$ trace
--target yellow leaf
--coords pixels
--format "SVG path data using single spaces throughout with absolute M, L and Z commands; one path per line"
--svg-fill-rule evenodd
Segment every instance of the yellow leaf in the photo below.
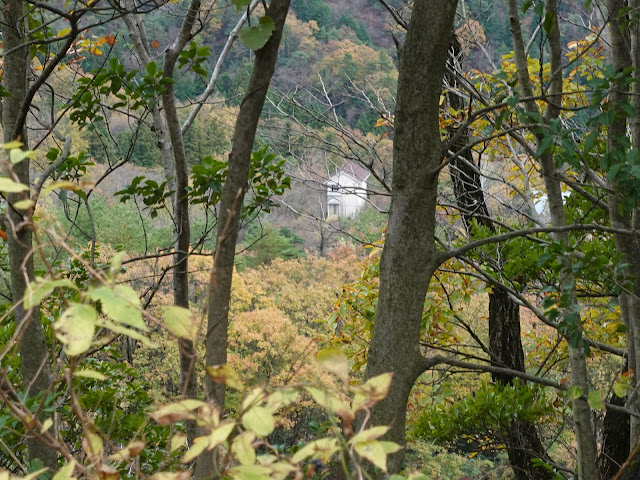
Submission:
M 177 337 L 193 341 L 196 341 L 200 325 L 200 321 L 196 319 L 192 312 L 185 308 L 174 306 L 168 306 L 162 309 L 163 320 L 167 330 Z
M 206 372 L 209 377 L 215 382 L 224 384 L 231 388 L 242 392 L 245 388 L 239 375 L 229 364 L 219 366 L 213 366 L 207 367 Z
M 256 438 L 253 432 L 246 431 L 236 437 L 233 442 L 231 450 L 235 455 L 242 465 L 251 465 L 255 463 L 256 459 L 256 455 L 252 443 Z
M 187 399 L 164 406 L 149 415 L 160 425 L 168 425 L 177 421 L 196 418 L 192 411 L 206 405 L 206 403 L 198 400 L 191 399 Z
M 109 378 L 105 375 L 96 371 L 87 369 L 81 369 L 74 372 L 74 376 L 79 377 L 89 378 L 97 380 L 104 381 L 108 379 Z
M 133 457 L 137 456 L 145 447 L 145 443 L 142 439 L 133 441 L 124 448 L 113 454 L 109 456 L 109 459 L 116 461 L 129 461 Z
M 30 190 L 28 186 L 20 183 L 15 182 L 9 178 L 3 177 L 0 180 L 0 192 L 11 193 L 16 193 Z
M 70 356 L 80 355 L 85 352 L 90 348 L 97 322 L 97 314 L 92 306 L 80 304 L 72 304 L 54 324 L 54 329 L 59 340 L 66 345 L 66 354 Z
M 328 372 L 335 374 L 338 378 L 344 382 L 348 382 L 349 370 L 349 366 L 347 357 L 338 347 L 333 347 L 324 349 L 318 352 L 316 359 L 319 365 Z
M 170 450 L 172 453 L 185 446 L 187 438 L 185 434 L 181 433 L 176 433 L 171 439 L 171 443 Z
M 13 203 L 13 207 L 19 210 L 26 210 L 32 207 L 34 204 L 33 200 L 29 199 L 24 199 Z
M 40 430 L 42 433 L 47 431 L 52 425 L 53 427 L 53 419 L 49 418 L 47 418 L 42 424 Z
M 82 440 L 82 446 L 84 451 L 91 457 L 96 457 L 101 458 L 103 454 L 104 448 L 102 439 L 95 433 L 89 430 L 87 430 L 83 439 Z
M 72 459 L 71 461 L 58 470 L 58 472 L 53 476 L 52 480 L 75 480 L 75 477 L 73 475 L 75 468 L 76 462 Z

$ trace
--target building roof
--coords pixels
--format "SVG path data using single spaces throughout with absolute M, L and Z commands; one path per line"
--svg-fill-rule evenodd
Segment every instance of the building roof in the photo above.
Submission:
M 331 177 L 331 180 L 343 173 L 360 182 L 366 181 L 370 175 L 370 171 L 359 164 L 348 162 Z

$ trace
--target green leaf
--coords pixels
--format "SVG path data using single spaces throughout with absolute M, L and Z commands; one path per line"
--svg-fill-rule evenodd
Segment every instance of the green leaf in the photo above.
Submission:
M 40 304 L 43 299 L 52 293 L 55 288 L 63 287 L 66 288 L 76 289 L 76 285 L 69 279 L 45 280 L 40 277 L 36 277 L 36 279 L 28 285 L 24 300 L 24 306 L 26 309 L 30 309 Z
M 231 0 L 233 4 L 238 11 L 243 9 L 250 5 L 251 1 L 252 0 Z
M 242 418 L 242 424 L 246 429 L 256 433 L 259 436 L 265 437 L 272 433 L 275 427 L 275 420 L 271 410 L 264 407 L 256 406 L 245 412 Z
M 157 72 L 157 66 L 155 62 L 154 61 L 150 61 L 152 62 L 147 63 L 146 68 L 146 72 L 148 76 L 155 76 L 155 75 Z
M 614 393 L 620 398 L 625 398 L 630 388 L 630 386 L 629 382 L 620 382 L 616 381 L 613 386 Z
M 113 286 L 103 286 L 89 290 L 88 294 L 91 299 L 95 301 L 100 301 L 103 313 L 104 313 L 116 322 L 146 331 L 149 329 L 144 322 L 142 317 L 140 300 L 136 292 L 130 287 L 126 285 L 117 285 Z
M 188 340 L 195 341 L 199 330 L 200 322 L 188 309 L 182 307 L 172 306 L 168 306 L 162 309 L 164 323 L 167 329 L 174 335 L 179 338 L 183 338 Z
M 581 387 L 577 386 L 573 386 L 568 389 L 567 390 L 567 398 L 570 400 L 574 400 L 581 397 L 583 393 L 583 391 Z
M 0 180 L 0 192 L 9 193 L 16 193 L 30 190 L 28 186 L 20 183 L 15 182 L 9 178 L 3 177 Z
M 94 308 L 88 305 L 74 303 L 68 308 L 54 324 L 54 329 L 59 340 L 66 345 L 66 351 L 67 355 L 72 356 L 79 355 L 87 351 L 91 345 L 97 320 L 97 314 Z
M 602 398 L 602 394 L 600 390 L 593 390 L 588 393 L 587 401 L 589 405 L 592 409 L 601 411 L 605 409 L 604 404 Z
M 248 47 L 254 50 L 258 50 L 264 46 L 270 37 L 275 28 L 275 22 L 268 16 L 261 17 L 257 26 L 245 27 L 241 29 L 238 35 L 240 40 Z
M 548 33 L 554 28 L 555 20 L 556 20 L 554 12 L 546 12 L 543 24 L 543 29 L 544 29 L 546 33 Z

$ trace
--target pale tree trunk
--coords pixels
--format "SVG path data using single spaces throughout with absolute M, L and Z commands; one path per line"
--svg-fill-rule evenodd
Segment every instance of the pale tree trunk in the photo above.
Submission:
M 31 396 L 46 392 L 52 388 L 48 351 L 40 318 L 40 309 L 36 307 L 26 311 L 21 303 L 28 283 L 34 279 L 33 244 L 30 214 L 11 208 L 12 203 L 25 197 L 20 193 L 7 196 L 6 221 L 12 299 L 15 307 L 14 314 L 15 320 L 23 332 L 19 346 L 24 388 Z M 2 45 L 4 50 L 13 52 L 4 58 L 2 85 L 12 94 L 2 100 L 2 123 L 5 143 L 19 138 L 28 149 L 25 122 L 17 123 L 26 97 L 29 63 L 28 48 L 19 48 L 25 43 L 24 18 L 26 10 L 24 0 L 6 0 L 2 9 Z M 30 462 L 39 459 L 52 471 L 57 470 L 57 452 L 43 444 L 31 435 L 26 439 Z M 25 160 L 14 166 L 14 171 L 21 183 L 30 185 L 29 160 Z
M 274 72 L 283 30 L 291 0 L 272 0 L 266 11 L 266 15 L 274 21 L 275 29 L 266 44 L 256 52 L 252 74 L 236 121 L 229 163 L 227 178 L 222 190 L 218 218 L 218 227 L 214 262 L 209 285 L 208 320 L 206 339 L 206 366 L 227 364 L 228 329 L 232 279 L 240 219 L 243 202 L 248 184 L 248 179 L 251 157 L 258 124 L 263 108 L 270 83 Z M 212 382 L 210 378 L 205 377 L 205 395 L 218 405 L 224 408 L 226 390 L 224 384 Z M 206 454 L 197 459 L 196 478 L 210 477 L 213 473 L 212 455 Z
M 590 388 L 582 334 L 581 320 L 575 286 L 575 278 L 571 269 L 571 259 L 567 257 L 560 280 L 560 285 L 568 285 L 569 306 L 563 310 L 563 316 L 574 315 L 576 325 L 571 333 L 579 332 L 580 338 L 575 345 L 567 335 L 572 383 L 582 389 L 584 396 L 573 401 L 573 410 L 578 457 L 577 462 L 579 479 L 584 480 L 595 480 L 600 478 L 597 466 L 597 449 L 591 411 L 586 399 Z M 553 74 L 549 88 L 549 101 L 544 120 L 549 121 L 558 117 L 560 112 L 559 106 L 554 102 L 561 103 L 562 83 L 562 57 L 556 0 L 547 0 L 545 7 L 545 15 L 551 15 L 554 21 L 547 36 L 551 53 L 551 70 Z M 548 202 L 552 226 L 562 227 L 567 225 L 560 181 L 558 178 L 553 153 L 546 153 L 541 156 L 540 161 Z M 510 27 L 514 43 L 514 51 L 520 89 L 524 97 L 532 97 L 533 93 L 531 88 L 520 22 L 518 16 L 518 6 L 516 0 L 508 0 Z M 569 234 L 564 232 L 553 234 L 554 241 L 569 245 Z M 538 112 L 534 101 L 529 101 L 524 103 L 529 111 Z M 542 139 L 539 134 L 537 139 L 540 143 Z
M 409 394 L 416 380 L 423 371 L 424 361 L 420 351 L 420 331 L 426 291 L 437 264 L 435 248 L 435 213 L 439 166 L 443 159 L 439 127 L 439 102 L 449 45 L 451 41 L 457 0 L 416 0 L 404 45 L 401 49 L 396 110 L 394 125 L 393 172 L 391 205 L 385 242 L 380 264 L 380 279 L 379 298 L 374 328 L 368 354 L 366 377 L 370 378 L 386 372 L 392 372 L 394 376 L 388 396 L 373 408 L 371 418 L 372 425 L 391 425 L 387 438 L 402 445 L 405 441 L 406 410 Z M 389 472 L 398 472 L 402 467 L 403 455 L 402 451 L 389 457 Z

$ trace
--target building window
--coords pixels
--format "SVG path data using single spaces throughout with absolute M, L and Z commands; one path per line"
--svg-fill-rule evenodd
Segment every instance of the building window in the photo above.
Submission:
M 339 204 L 337 203 L 332 203 L 328 205 L 329 210 L 328 214 L 330 215 L 328 216 L 338 216 L 339 214 Z

